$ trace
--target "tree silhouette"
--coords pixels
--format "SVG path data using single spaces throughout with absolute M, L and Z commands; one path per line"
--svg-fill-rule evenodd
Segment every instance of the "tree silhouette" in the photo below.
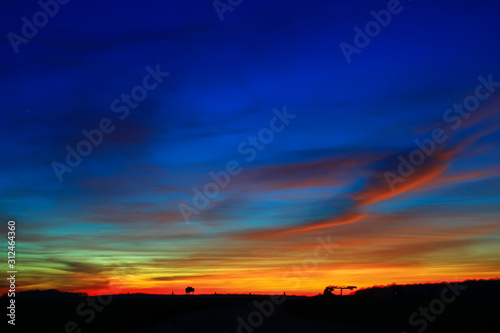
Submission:
M 335 296 L 334 292 L 333 294 L 334 289 L 330 286 L 329 286 L 325 288 L 323 294 L 325 296 Z
M 327 286 L 324 291 L 323 295 L 328 296 L 332 296 L 336 295 L 334 293 L 335 288 L 340 290 L 340 294 L 342 297 L 342 291 L 347 289 L 348 290 L 358 289 L 357 288 L 356 286 L 336 286 L 331 285 L 333 286 Z
M 192 287 L 187 286 L 185 290 L 186 294 L 194 293 L 194 290 L 196 290 Z

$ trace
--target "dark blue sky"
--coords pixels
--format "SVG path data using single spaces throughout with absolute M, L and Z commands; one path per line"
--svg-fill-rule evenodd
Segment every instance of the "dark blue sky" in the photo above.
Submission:
M 322 263 L 316 280 L 303 286 L 304 293 L 315 289 L 336 265 L 358 285 L 399 281 L 406 275 L 390 267 L 409 262 L 424 273 L 420 280 L 442 279 L 450 275 L 464 277 L 489 276 L 498 249 L 498 215 L 498 94 L 483 87 L 481 91 L 488 94 L 471 116 L 445 119 L 447 109 L 473 95 L 481 79 L 500 82 L 499 5 L 490 1 L 402 1 L 399 13 L 348 63 L 339 46 L 342 42 L 354 44 L 355 26 L 362 28 L 373 19 L 371 12 L 386 9 L 388 1 L 282 1 L 244 0 L 220 19 L 211 1 L 72 1 L 60 6 L 57 14 L 15 52 L 7 34 L 22 35 L 23 17 L 31 21 L 40 8 L 36 1 L 2 2 L 0 28 L 3 38 L 0 46 L 2 111 L 0 147 L 2 151 L 0 217 L 19 220 L 24 226 L 27 275 L 33 277 L 31 288 L 49 286 L 56 282 L 71 290 L 98 289 L 101 284 L 70 281 L 52 268 L 75 273 L 61 263 L 86 261 L 102 267 L 103 280 L 112 280 L 109 263 L 118 260 L 132 266 L 148 264 L 151 269 L 130 282 L 130 288 L 146 288 L 148 279 L 163 276 L 205 276 L 207 289 L 222 282 L 215 277 L 233 272 L 236 276 L 223 281 L 229 290 L 249 289 L 245 282 L 232 282 L 252 268 L 263 276 L 256 287 L 266 291 L 281 272 L 292 263 L 303 258 L 315 236 L 329 232 L 344 249 L 346 259 Z M 391 190 L 385 172 L 397 173 L 401 156 L 407 158 L 417 147 L 414 141 L 428 139 L 435 128 L 444 128 L 447 137 L 414 173 Z M 234 159 L 242 171 L 187 223 L 178 205 L 184 203 L 193 208 L 195 192 L 211 182 L 210 172 L 218 172 Z M 66 165 L 67 145 L 74 150 L 85 137 L 82 130 L 92 131 L 107 117 L 115 127 L 72 171 L 56 176 L 54 161 Z M 145 76 L 155 69 L 170 73 L 121 119 L 111 104 L 143 84 Z M 258 135 L 284 108 L 294 117 L 261 148 L 250 148 L 249 137 Z M 366 268 L 367 258 L 385 267 L 386 275 L 374 271 L 372 280 L 357 275 L 356 268 Z M 402 255 L 395 259 L 380 249 L 388 247 Z M 140 248 L 147 252 L 137 259 L 128 252 Z M 466 258 L 466 262 L 454 263 L 453 250 Z M 40 257 L 53 257 L 53 264 L 40 265 Z M 415 253 L 403 247 L 410 236 Z M 445 230 L 454 230 L 457 234 L 441 240 Z M 181 263 L 199 257 L 205 254 L 188 268 Z M 446 263 L 451 267 L 444 273 L 435 268 Z M 373 242 L 361 249 L 356 241 Z M 423 235 L 434 235 L 436 245 Z M 41 281 L 35 279 L 42 271 L 46 275 Z M 103 258 L 93 262 L 88 256 Z M 388 244 L 386 238 L 399 240 Z

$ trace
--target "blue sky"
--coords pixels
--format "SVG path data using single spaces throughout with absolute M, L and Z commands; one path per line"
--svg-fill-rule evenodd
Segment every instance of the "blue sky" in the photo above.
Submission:
M 269 290 L 287 269 L 309 256 L 318 236 L 333 235 L 342 256 L 323 260 L 298 291 L 311 294 L 336 278 L 361 285 L 498 276 L 498 163 L 498 95 L 494 90 L 455 131 L 443 118 L 445 111 L 475 93 L 480 77 L 500 81 L 497 5 L 490 2 L 413 1 L 400 3 L 403 9 L 348 64 L 338 44 L 354 42 L 356 25 L 362 28 L 373 19 L 369 11 L 387 9 L 387 1 L 243 1 L 220 20 L 211 1 L 83 2 L 74 0 L 59 6 L 59 12 L 15 53 L 7 36 L 11 32 L 20 35 L 24 16 L 30 20 L 41 9 L 34 0 L 2 4 L 0 55 L 3 67 L 0 83 L 3 99 L 0 148 L 3 153 L 0 208 L 2 220 L 13 219 L 19 223 L 20 253 L 25 259 L 27 289 L 59 286 L 68 290 L 98 290 L 114 283 L 116 261 L 129 268 L 127 286 L 131 290 L 181 290 L 186 276 L 199 277 L 200 289 L 213 290 L 225 285 L 226 291 Z M 445 128 L 448 137 L 416 172 L 392 191 L 386 181 L 385 172 L 397 172 L 399 156 L 408 157 L 417 147 L 414 141 L 428 139 L 435 128 Z M 200 189 L 212 181 L 208 173 L 223 171 L 230 160 L 238 161 L 242 171 L 187 224 L 178 208 L 180 203 L 192 204 L 194 187 Z M 64 164 L 67 145 L 75 149 L 84 136 L 81 131 L 95 129 L 107 117 L 116 128 L 60 182 L 52 167 L 54 160 Z M 123 121 L 110 107 L 113 101 L 143 83 L 148 67 L 170 73 Z M 259 133 L 283 109 L 296 116 L 249 162 L 237 151 L 240 144 Z M 255 283 L 242 278 L 250 273 L 263 277 Z M 150 285 L 160 277 L 166 282 Z

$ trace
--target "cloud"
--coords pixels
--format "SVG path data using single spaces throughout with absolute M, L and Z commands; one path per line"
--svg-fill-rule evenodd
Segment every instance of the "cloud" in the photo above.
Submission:
M 394 191 L 389 185 L 387 178 L 382 174 L 377 174 L 369 179 L 365 188 L 354 195 L 358 207 L 369 205 L 397 196 L 412 190 L 421 185 L 428 183 L 442 174 L 448 167 L 453 157 L 459 150 L 451 150 L 453 151 L 436 152 L 427 159 L 423 165 L 414 168 L 414 172 L 409 176 L 405 178 L 403 184 L 396 183 Z M 395 166 L 393 174 L 398 175 L 399 173 Z
M 214 277 L 216 275 L 181 275 L 177 276 L 163 276 L 150 278 L 150 280 L 155 281 L 173 281 L 186 280 L 190 280 L 194 279 L 210 277 Z

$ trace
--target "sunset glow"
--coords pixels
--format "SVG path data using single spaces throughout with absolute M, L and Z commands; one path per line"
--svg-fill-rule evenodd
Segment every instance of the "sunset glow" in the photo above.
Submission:
M 328 285 L 370 286 L 496 278 L 500 276 L 500 65 L 500 48 L 491 41 L 500 29 L 499 12 L 485 6 L 407 0 L 402 11 L 348 61 L 340 46 L 342 42 L 354 44 L 357 25 L 363 27 L 375 5 L 369 0 L 350 7 L 342 1 L 263 2 L 247 0 L 220 19 L 211 1 L 169 1 L 150 5 L 130 1 L 98 11 L 83 2 L 71 1 L 27 43 L 20 43 L 16 54 L 7 38 L 1 46 L 5 66 L 2 76 L 2 153 L 0 235 L 7 239 L 6 221 L 16 220 L 17 291 L 44 289 L 101 294 L 138 293 L 183 294 L 188 285 L 197 293 L 317 295 Z M 0 24 L 20 33 L 23 13 L 37 10 L 35 1 L 31 9 L 12 3 L 15 14 Z M 5 279 L 0 284 L 2 294 L 9 288 Z

